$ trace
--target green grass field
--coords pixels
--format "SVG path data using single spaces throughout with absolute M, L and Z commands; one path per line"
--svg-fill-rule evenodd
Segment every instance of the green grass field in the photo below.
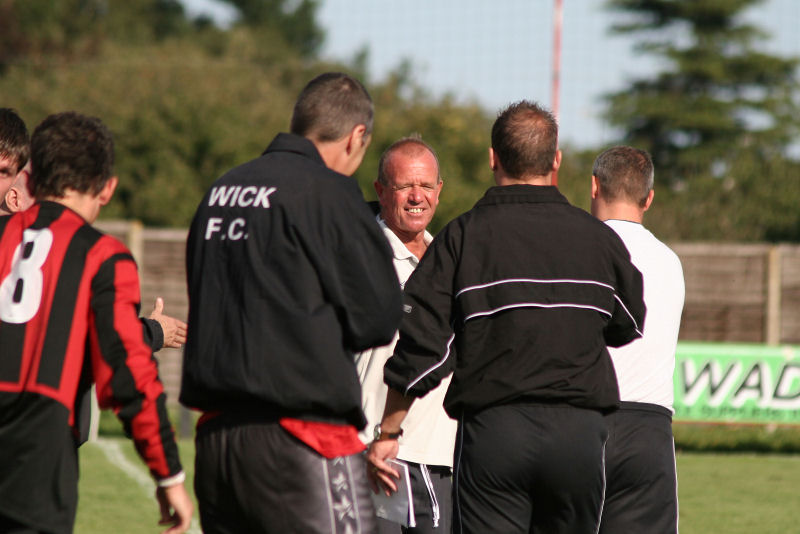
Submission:
M 145 467 L 136 454 L 131 441 L 120 437 L 107 437 L 96 443 L 86 443 L 80 449 L 79 503 L 75 528 L 75 534 L 137 534 L 161 532 L 165 528 L 158 525 L 159 514 L 154 495 L 155 487 Z M 179 442 L 180 454 L 187 475 L 186 486 L 192 496 L 194 445 L 192 441 L 184 440 Z M 195 501 L 195 519 L 191 532 L 200 533 Z M 122 460 L 117 455 L 117 451 L 122 453 Z
M 800 455 L 778 455 L 732 454 L 683 452 L 678 455 L 679 496 L 680 500 L 680 533 L 685 534 L 785 534 L 800 531 L 800 492 L 797 487 L 800 480 Z M 80 456 L 81 466 L 80 501 L 75 533 L 80 534 L 136 534 L 161 532 L 157 524 L 158 514 L 153 494 L 154 488 L 128 440 L 112 436 L 98 443 L 88 443 L 81 448 Z M 191 490 L 194 451 L 192 441 L 181 441 L 181 456 L 188 474 L 187 483 Z M 120 467 L 120 459 L 114 457 L 115 450 L 121 450 L 127 463 L 139 472 L 130 474 Z M 194 532 L 200 532 L 196 525 Z

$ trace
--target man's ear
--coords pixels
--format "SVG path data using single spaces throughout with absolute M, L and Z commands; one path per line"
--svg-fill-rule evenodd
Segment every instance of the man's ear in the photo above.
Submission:
M 599 187 L 597 179 L 595 175 L 592 175 L 591 180 L 591 198 L 595 200 L 598 196 L 599 192 Z
M 654 196 L 655 191 L 651 189 L 645 201 L 643 211 L 647 211 L 650 207 L 652 203 Z
M 559 150 L 557 150 L 554 160 L 552 169 L 554 172 L 559 170 L 562 159 L 562 152 Z
M 435 192 L 435 195 L 434 206 L 438 206 L 440 194 L 443 186 L 443 180 L 440 180 L 437 184 Z
M 493 172 L 497 170 L 497 164 L 496 155 L 492 147 L 489 147 L 489 160 L 490 168 Z
M 370 136 L 366 133 L 366 126 L 363 124 L 357 124 L 351 131 L 348 137 L 348 141 L 345 148 L 348 155 L 355 151 L 360 150 L 368 144 L 370 140 Z
M 20 196 L 15 186 L 11 186 L 6 193 L 4 200 L 8 210 L 14 213 L 22 210 L 20 208 Z
M 97 197 L 99 200 L 101 206 L 105 206 L 111 199 L 118 184 L 118 177 L 113 176 L 107 180 Z

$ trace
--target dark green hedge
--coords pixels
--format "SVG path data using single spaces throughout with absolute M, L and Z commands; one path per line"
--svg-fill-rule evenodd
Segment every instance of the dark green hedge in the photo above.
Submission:
M 673 427 L 676 451 L 711 452 L 735 452 L 800 453 L 800 426 L 749 425 L 706 424 L 692 423 L 674 423 Z

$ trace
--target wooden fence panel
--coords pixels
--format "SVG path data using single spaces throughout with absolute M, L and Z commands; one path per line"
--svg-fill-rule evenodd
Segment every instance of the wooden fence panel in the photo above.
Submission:
M 789 246 L 785 245 L 780 247 L 781 253 L 781 273 L 780 332 L 781 343 L 800 343 L 800 246 Z
M 685 340 L 764 342 L 767 298 L 767 260 L 770 247 L 765 245 L 677 244 L 671 246 L 681 259 L 686 285 L 686 299 L 681 324 L 680 339 Z
M 142 237 L 144 252 L 143 256 L 139 261 L 139 267 L 142 274 L 142 314 L 149 315 L 157 297 L 163 297 L 165 304 L 165 313 L 186 322 L 188 321 L 188 299 L 186 287 L 185 262 L 185 246 L 187 230 L 144 229 Z M 157 354 L 160 374 L 165 385 L 170 404 L 177 403 L 181 377 L 182 349 L 164 348 Z

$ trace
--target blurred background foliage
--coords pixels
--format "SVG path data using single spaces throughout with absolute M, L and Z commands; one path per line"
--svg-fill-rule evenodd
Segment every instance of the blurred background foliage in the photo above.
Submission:
M 186 227 L 203 193 L 225 170 L 258 156 L 276 133 L 287 130 L 293 102 L 303 85 L 314 75 L 329 70 L 344 70 L 365 81 L 376 105 L 373 144 L 356 176 L 367 199 L 374 199 L 373 183 L 380 152 L 400 136 L 418 133 L 438 151 L 445 185 L 432 231 L 472 206 L 492 182 L 487 152 L 493 115 L 475 102 L 461 102 L 450 96 L 434 97 L 414 83 L 413 65 L 403 62 L 382 80 L 372 80 L 365 68 L 368 49 L 343 64 L 325 63 L 318 55 L 325 33 L 316 20 L 316 0 L 225 0 L 242 14 L 230 27 L 221 28 L 206 18 L 189 18 L 178 0 L 0 0 L 0 105 L 17 109 L 32 130 L 47 114 L 70 109 L 102 118 L 115 134 L 120 187 L 104 218 L 135 218 L 151 226 Z M 651 79 L 634 81 L 627 90 L 607 97 L 608 121 L 623 130 L 622 141 L 651 151 L 656 161 L 657 195 L 646 222 L 661 239 L 679 240 L 748 241 L 800 241 L 800 163 L 790 155 L 797 146 L 798 118 L 794 59 L 775 58 L 752 50 L 760 30 L 740 24 L 736 14 L 758 0 L 675 2 L 668 0 L 611 0 L 608 8 L 626 12 L 628 21 L 613 30 L 640 35 L 643 51 L 664 57 L 664 72 Z M 558 187 L 575 204 L 588 210 L 592 160 L 603 147 L 581 150 L 563 145 L 564 157 Z

